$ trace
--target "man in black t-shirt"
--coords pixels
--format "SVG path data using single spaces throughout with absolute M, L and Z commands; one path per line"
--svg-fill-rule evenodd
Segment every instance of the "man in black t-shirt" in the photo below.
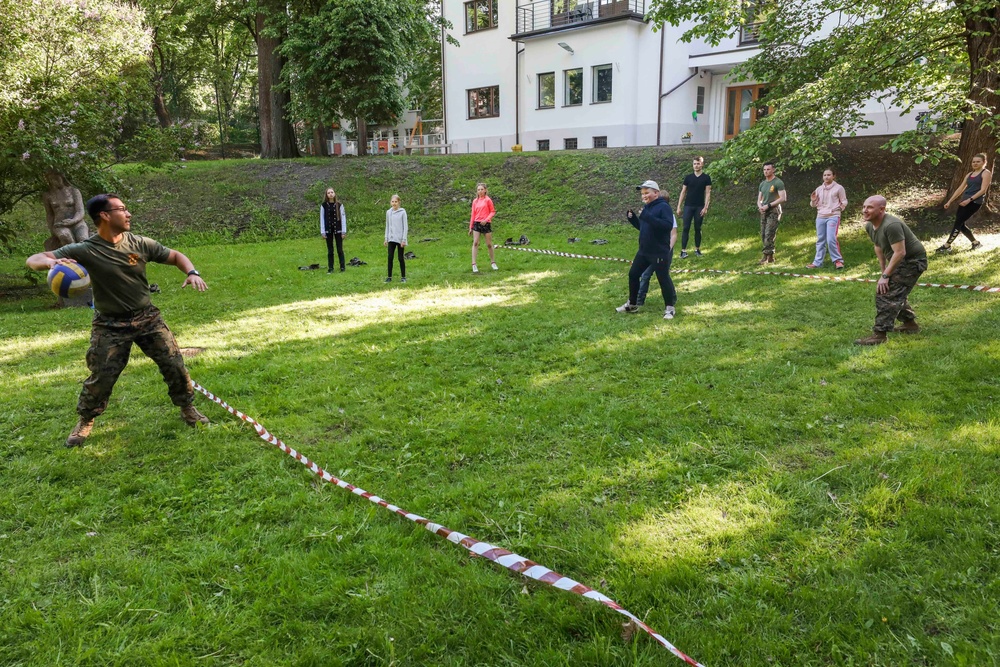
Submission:
M 701 257 L 702 224 L 710 204 L 712 181 L 710 175 L 703 173 L 704 157 L 698 156 L 693 159 L 693 173 L 687 175 L 684 179 L 677 206 L 677 215 L 683 219 L 682 247 L 680 258 L 687 258 L 686 248 L 688 243 L 691 225 L 693 220 L 695 229 L 695 254 Z

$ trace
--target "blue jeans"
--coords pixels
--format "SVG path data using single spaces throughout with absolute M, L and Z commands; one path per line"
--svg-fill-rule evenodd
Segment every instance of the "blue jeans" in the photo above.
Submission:
M 815 258 L 813 263 L 818 266 L 822 266 L 827 250 L 829 253 L 830 257 L 833 262 L 843 261 L 839 246 L 839 242 L 837 238 L 840 222 L 840 216 L 833 216 L 829 217 L 816 217 L 816 223 L 817 237 Z

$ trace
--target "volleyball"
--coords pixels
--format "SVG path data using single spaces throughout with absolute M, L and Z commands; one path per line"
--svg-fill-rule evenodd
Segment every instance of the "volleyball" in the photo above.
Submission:
M 82 265 L 74 263 L 72 264 L 57 264 L 48 272 L 47 281 L 54 294 L 60 297 L 69 298 L 78 296 L 87 290 L 90 286 L 91 281 L 88 273 Z

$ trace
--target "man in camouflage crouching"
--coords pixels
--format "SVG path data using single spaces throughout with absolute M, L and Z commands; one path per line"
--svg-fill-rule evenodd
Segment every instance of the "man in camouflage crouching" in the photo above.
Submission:
M 57 264 L 80 263 L 91 275 L 96 313 L 92 325 L 91 345 L 85 357 L 91 376 L 84 382 L 77 408 L 80 419 L 65 442 L 68 447 L 82 445 L 90 434 L 96 417 L 104 412 L 116 381 L 128 362 L 133 342 L 156 363 L 167 385 L 171 401 L 181 409 L 181 416 L 187 424 L 210 423 L 193 405 L 194 391 L 180 351 L 174 338 L 158 310 L 151 302 L 145 267 L 149 261 L 173 265 L 187 275 L 182 287 L 189 285 L 200 292 L 206 291 L 206 285 L 188 257 L 153 240 L 130 233 L 131 215 L 116 194 L 101 194 L 87 201 L 87 210 L 97 227 L 98 234 L 82 242 L 64 246 L 54 251 L 34 254 L 25 262 L 31 270 L 48 270 Z
M 884 197 L 876 195 L 868 198 L 864 203 L 862 213 L 866 223 L 866 230 L 873 244 L 882 272 L 877 284 L 876 303 L 876 317 L 872 335 L 855 341 L 856 345 L 878 345 L 887 341 L 887 332 L 917 333 L 920 329 L 916 321 L 916 315 L 908 301 L 909 294 L 927 267 L 926 251 L 914 234 L 902 220 L 885 212 L 887 202 Z M 895 326 L 897 320 L 902 323 Z

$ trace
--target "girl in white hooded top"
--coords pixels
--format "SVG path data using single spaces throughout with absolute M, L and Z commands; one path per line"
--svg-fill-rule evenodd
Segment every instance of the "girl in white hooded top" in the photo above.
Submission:
M 407 245 L 408 226 L 407 213 L 400 205 L 401 201 L 398 194 L 394 194 L 391 199 L 391 206 L 386 213 L 386 225 L 384 245 L 388 247 L 387 283 L 392 281 L 393 261 L 393 255 L 397 252 L 400 268 L 400 282 L 406 283 L 406 275 L 404 255 L 404 249 Z

